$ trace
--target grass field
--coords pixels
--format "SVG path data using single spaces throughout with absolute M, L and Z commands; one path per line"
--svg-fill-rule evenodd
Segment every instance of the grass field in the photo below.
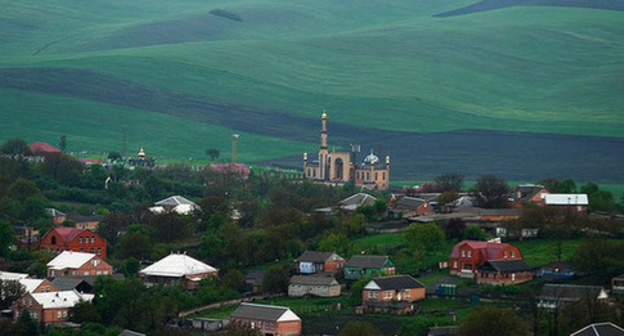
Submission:
M 0 0 L 0 99 L 7 102 L 0 111 L 2 126 L 0 141 L 15 136 L 47 141 L 65 133 L 74 151 L 105 152 L 119 148 L 121 125 L 128 124 L 132 131 L 128 146 L 152 148 L 155 155 L 177 158 L 200 157 L 205 148 L 218 147 L 224 154 L 229 150 L 227 132 L 242 132 L 250 142 L 241 145 L 241 160 L 250 161 L 298 156 L 300 152 L 317 150 L 318 116 L 325 107 L 330 114 L 330 145 L 344 145 L 355 141 L 392 155 L 397 178 L 408 179 L 437 172 L 457 161 L 472 175 L 491 169 L 516 180 L 526 167 L 516 167 L 519 162 L 553 161 L 543 171 L 530 171 L 531 176 L 548 177 L 553 174 L 612 183 L 624 181 L 624 176 L 604 167 L 621 165 L 621 129 L 624 123 L 621 75 L 624 65 L 620 60 L 624 45 L 624 13 L 610 10 L 552 7 L 516 7 L 439 19 L 433 15 L 471 5 L 471 0 L 368 1 L 364 7 L 354 0 L 335 2 L 264 0 L 208 1 L 93 1 L 86 5 L 67 0 L 50 0 L 45 2 Z M 467 129 L 532 132 L 536 142 L 523 149 L 524 138 L 505 133 L 499 140 L 480 134 L 442 133 L 442 137 L 459 139 L 437 149 L 438 138 L 406 137 L 417 133 L 447 132 Z M 469 159 L 475 153 L 493 153 L 484 144 L 507 142 L 519 139 L 515 145 L 494 150 L 505 165 L 489 167 Z M 579 156 L 591 156 L 577 170 L 562 171 L 561 167 L 573 167 Z M 477 139 L 469 147 L 453 150 L 454 143 L 466 143 L 465 138 Z M 548 134 L 571 135 L 563 140 Z M 215 9 L 232 15 L 214 15 Z M 431 152 L 422 154 L 421 147 L 427 147 Z M 409 146 L 396 146 L 401 140 Z

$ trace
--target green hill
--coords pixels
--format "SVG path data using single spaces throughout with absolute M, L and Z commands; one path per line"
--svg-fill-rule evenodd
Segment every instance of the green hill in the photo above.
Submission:
M 622 84 L 624 41 L 624 12 L 570 7 L 522 6 L 442 18 L 433 15 L 471 5 L 476 1 L 448 0 L 342 1 L 338 2 L 258 0 L 216 1 L 104 1 L 49 0 L 45 2 L 1 0 L 0 25 L 0 117 L 5 128 L 0 139 L 16 136 L 45 141 L 66 133 L 74 150 L 96 152 L 120 149 L 120 126 L 131 124 L 136 131 L 128 144 L 155 148 L 156 155 L 174 157 L 201 156 L 205 148 L 218 147 L 227 153 L 228 133 L 233 130 L 263 139 L 241 147 L 241 159 L 251 161 L 299 155 L 300 151 L 316 151 L 319 111 L 328 109 L 333 145 L 358 141 L 374 144 L 389 137 L 397 138 L 416 132 L 442 132 L 467 129 L 620 137 L 624 119 L 624 88 Z M 391 153 L 390 143 L 382 148 Z M 91 116 L 81 120 L 79 113 Z

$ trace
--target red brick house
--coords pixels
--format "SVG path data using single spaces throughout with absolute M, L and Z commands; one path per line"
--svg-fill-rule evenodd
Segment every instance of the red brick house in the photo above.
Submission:
M 302 324 L 301 319 L 287 307 L 246 303 L 242 303 L 230 316 L 230 323 L 237 323 L 246 324 L 254 329 L 258 329 L 263 335 L 284 336 L 296 336 L 301 334 L 302 328 Z
M 46 208 L 45 211 L 47 215 L 51 218 L 53 223 L 59 225 L 63 223 L 67 218 L 67 215 L 54 208 Z
M 310 274 L 327 272 L 334 273 L 343 271 L 346 261 L 346 260 L 338 255 L 334 252 L 319 252 L 306 250 L 296 261 L 297 265 L 297 271 L 301 274 Z
M 181 284 L 188 289 L 195 289 L 199 287 L 200 281 L 206 278 L 219 275 L 217 269 L 185 254 L 171 254 L 140 271 L 140 277 L 146 286 Z
M 59 291 L 58 288 L 46 279 L 29 279 L 20 279 L 19 282 L 24 288 L 26 293 L 39 293 L 54 292 Z
M 415 212 L 417 216 L 429 214 L 434 212 L 434 208 L 427 200 L 420 198 L 406 196 L 399 199 L 396 203 L 395 210 L 400 210 L 404 211 Z
M 52 153 L 61 153 L 61 150 L 44 142 L 37 142 L 33 143 L 28 146 L 31 151 L 34 155 L 40 155 Z
M 31 317 L 42 326 L 53 323 L 60 323 L 69 321 L 70 315 L 70 311 L 79 301 L 90 301 L 94 298 L 92 294 L 81 294 L 75 291 L 62 291 L 60 292 L 28 293 L 14 303 L 13 308 L 13 315 L 14 321 L 18 320 L 20 316 L 24 311 L 28 311 Z
M 68 276 L 85 276 L 108 275 L 112 275 L 113 271 L 112 266 L 108 264 L 100 258 L 94 254 L 69 251 L 64 251 L 47 264 L 47 278 L 54 278 Z
M 40 250 L 46 249 L 55 253 L 60 253 L 63 251 L 83 252 L 95 254 L 102 259 L 105 259 L 107 255 L 107 242 L 96 233 L 86 229 L 80 229 L 60 226 L 50 230 L 40 241 Z
M 477 284 L 502 285 L 511 285 L 531 281 L 533 278 L 533 270 L 521 259 L 514 259 L 512 260 L 495 260 L 487 261 L 482 265 L 477 268 Z
M 464 240 L 454 246 L 453 250 L 450 257 L 450 274 L 465 277 L 474 277 L 478 267 L 482 265 L 487 261 L 496 260 L 508 260 L 523 259 L 519 249 L 507 243 L 496 243 L 477 241 Z
M 520 208 L 525 205 L 529 203 L 539 204 L 543 204 L 543 200 L 546 194 L 549 194 L 549 192 L 543 185 L 531 184 L 522 184 L 517 186 L 510 197 L 511 205 L 514 208 Z
M 375 312 L 379 311 L 403 314 L 410 313 L 414 311 L 413 305 L 409 304 L 396 305 L 397 302 L 410 303 L 424 299 L 426 294 L 426 289 L 424 285 L 414 278 L 408 275 L 396 275 L 398 276 L 381 277 L 372 279 L 364 288 L 362 292 L 362 301 L 365 311 L 371 311 Z

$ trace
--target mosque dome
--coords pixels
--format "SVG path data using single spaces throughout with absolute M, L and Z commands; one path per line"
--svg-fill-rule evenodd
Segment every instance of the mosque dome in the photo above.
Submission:
M 364 164 L 375 164 L 379 163 L 379 157 L 378 157 L 372 153 L 367 156 L 366 156 L 364 160 Z

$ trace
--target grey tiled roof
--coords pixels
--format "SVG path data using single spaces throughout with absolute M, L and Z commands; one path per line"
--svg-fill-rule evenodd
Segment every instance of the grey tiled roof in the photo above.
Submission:
M 384 265 L 389 258 L 386 256 L 354 256 L 348 260 L 346 264 L 346 267 L 371 268 L 379 268 L 384 267 Z
M 372 280 L 383 290 L 391 289 L 398 290 L 414 288 L 424 288 L 424 285 L 414 278 L 408 275 L 400 275 L 396 276 L 393 276 L 376 278 Z
M 598 323 L 592 324 L 570 335 L 572 336 L 624 336 L 624 329 L 612 323 L 608 322 Z
M 302 276 L 294 275 L 290 280 L 290 284 L 311 285 L 326 286 L 330 286 L 335 283 L 335 279 L 333 277 L 323 276 Z
M 297 261 L 302 262 L 315 262 L 319 263 L 324 262 L 331 257 L 334 253 L 335 252 L 322 252 L 312 251 L 306 250 L 297 260 Z
M 251 304 L 243 303 L 229 316 L 237 319 L 254 319 L 268 321 L 277 321 L 282 315 L 288 311 L 288 308 L 284 307 L 263 305 Z
M 491 260 L 486 262 L 478 268 L 481 271 L 487 271 L 510 272 L 515 272 L 531 270 L 531 268 L 527 265 L 523 259 L 515 259 L 511 260 Z

